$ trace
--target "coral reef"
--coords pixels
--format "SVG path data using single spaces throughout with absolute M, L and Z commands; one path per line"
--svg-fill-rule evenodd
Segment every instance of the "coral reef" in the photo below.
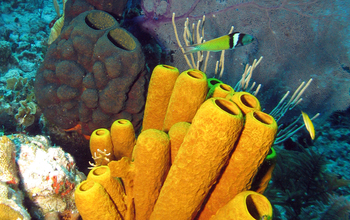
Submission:
M 20 106 L 18 109 L 18 113 L 15 115 L 15 119 L 20 123 L 18 124 L 22 126 L 25 128 L 33 124 L 36 118 L 35 119 L 37 108 L 37 104 L 33 102 L 29 102 L 29 103 L 23 100 L 19 102 Z
M 74 193 L 75 186 L 85 179 L 85 175 L 78 171 L 72 156 L 66 153 L 59 147 L 52 147 L 47 138 L 43 136 L 39 136 L 31 137 L 19 134 L 20 135 L 2 136 L 0 138 L 0 219 L 8 220 L 17 219 L 42 219 L 51 215 L 62 217 L 64 219 L 72 219 L 77 218 L 78 213 L 74 201 Z M 27 207 L 30 213 L 27 212 Z
M 27 199 L 26 203 L 30 204 L 29 210 L 33 218 L 41 219 L 49 213 L 56 212 L 63 214 L 68 211 L 73 213 L 77 212 L 74 200 L 74 193 L 75 186 L 85 179 L 85 175 L 79 172 L 76 167 L 72 156 L 66 153 L 59 147 L 52 147 L 46 137 L 40 136 L 31 137 L 23 135 L 16 135 L 12 138 L 19 147 L 17 163 L 21 180 L 21 187 L 25 193 Z
M 41 111 L 36 103 L 36 101 L 34 93 L 33 80 L 19 76 L 17 71 L 10 71 L 14 76 L 7 78 L 6 83 L 6 89 L 3 90 L 3 95 L 0 99 L 1 106 L 0 111 L 1 119 L 0 125 L 2 125 L 4 129 L 4 132 L 10 133 L 11 132 L 18 132 L 25 131 L 37 133 L 34 128 L 37 126 L 41 115 Z
M 9 42 L 5 41 L 0 41 L 0 67 L 4 67 L 3 66 L 8 64 L 10 59 L 12 55 L 11 44 Z
M 39 64 L 43 59 L 46 48 L 46 37 L 48 36 L 45 21 L 46 15 L 38 19 L 38 10 L 33 10 L 26 2 L 0 1 L 0 8 L 1 13 L 0 24 L 1 28 L 0 35 L 0 54 L 1 52 L 0 71 L 3 73 L 12 69 L 21 69 L 24 73 L 23 77 L 29 78 L 29 76 L 33 77 Z
M 14 184 L 18 184 L 19 180 L 17 174 L 17 170 L 15 160 L 16 156 L 15 151 L 16 153 L 16 148 L 14 144 L 10 139 L 5 136 L 2 136 L 0 142 L 0 181 L 5 183 Z
M 39 105 L 43 110 L 45 117 L 51 122 L 64 129 L 69 129 L 81 124 L 83 134 L 90 135 L 92 131 L 100 127 L 109 127 L 115 119 L 122 118 L 129 119 L 137 129 L 140 125 L 140 121 L 145 100 L 144 94 L 145 86 L 144 56 L 139 42 L 127 31 L 119 27 L 119 23 L 108 13 L 101 11 L 88 11 L 77 16 L 68 26 L 64 27 L 60 36 L 50 46 L 42 66 L 38 70 L 35 83 L 35 92 Z
M 331 206 L 337 203 L 339 215 L 347 213 L 349 216 L 349 205 L 344 198 L 342 203 L 332 198 L 335 190 L 337 190 L 341 187 L 349 185 L 350 181 L 337 176 L 333 173 L 331 173 L 325 169 L 327 161 L 325 155 L 319 153 L 310 148 L 305 148 L 298 144 L 300 151 L 292 151 L 278 148 L 278 154 L 276 167 L 273 176 L 272 181 L 265 194 L 270 200 L 274 207 L 276 219 L 331 219 L 325 217 L 332 212 L 326 209 L 332 209 L 326 206 Z M 319 209 L 316 212 L 315 207 Z M 333 218 L 336 219 L 343 219 L 341 218 Z
M 231 25 L 235 25 L 236 30 L 252 34 L 258 40 L 251 45 L 226 52 L 227 67 L 223 75 L 223 81 L 230 84 L 237 81 L 238 75 L 247 63 L 257 56 L 264 55 L 267 62 L 260 64 L 264 71 L 253 77 L 259 82 L 264 84 L 263 90 L 264 94 L 258 97 L 267 112 L 282 95 L 280 91 L 294 89 L 307 77 L 315 78 L 303 102 L 309 114 L 320 112 L 325 119 L 335 109 L 343 109 L 349 106 L 349 43 L 347 39 L 349 15 L 347 9 L 350 3 L 342 0 L 316 1 L 308 0 L 296 3 L 290 0 L 274 1 L 245 1 L 219 0 L 215 1 L 197 0 L 186 1 L 180 0 L 154 0 L 128 1 L 140 5 L 125 12 L 129 16 L 142 15 L 134 19 L 138 26 L 127 29 L 130 17 L 121 18 L 125 4 L 124 0 L 110 1 L 83 0 L 73 1 L 69 0 L 67 4 L 63 30 L 69 26 L 71 21 L 83 12 L 97 9 L 109 12 L 114 18 L 123 19 L 121 25 L 139 39 L 143 46 L 148 66 L 152 67 L 159 63 L 160 58 L 148 53 L 155 50 L 167 53 L 162 62 L 178 67 L 181 71 L 188 68 L 176 43 L 171 24 L 171 13 L 175 11 L 179 29 L 187 16 L 192 21 L 201 18 L 203 13 L 207 15 L 205 40 L 209 40 L 227 33 Z M 337 112 L 332 115 L 331 121 L 316 127 L 316 140 L 312 141 L 305 132 L 294 136 L 292 142 L 289 138 L 283 145 L 288 151 L 277 148 L 279 161 L 267 194 L 274 207 L 274 219 L 347 219 L 349 215 L 349 196 L 350 188 L 346 179 L 350 179 L 348 170 L 349 164 L 350 134 L 349 109 L 345 112 Z M 33 78 L 46 52 L 49 29 L 48 24 L 56 15 L 51 0 L 39 0 L 29 1 L 6 0 L 0 2 L 0 134 L 22 133 L 27 132 L 34 134 L 47 132 L 38 123 L 46 123 L 34 96 L 33 87 Z M 64 179 L 53 170 L 49 174 L 49 180 L 43 179 L 44 172 L 35 175 L 41 175 L 36 179 L 26 178 L 27 181 L 43 181 L 43 185 L 48 188 L 52 199 L 47 200 L 60 208 L 64 206 L 59 197 L 68 198 L 66 206 L 71 207 L 63 211 L 54 209 L 45 213 L 48 207 L 36 205 L 41 200 L 36 188 L 27 192 L 18 183 L 20 179 L 14 163 L 14 153 L 21 154 L 20 146 L 26 144 L 34 147 L 49 144 L 42 137 L 30 138 L 8 135 L 14 142 L 5 141 L 7 148 L 0 140 L 0 219 L 78 219 L 79 215 L 71 204 L 72 179 L 70 175 Z M 65 132 L 58 123 L 48 128 L 52 142 L 77 155 L 77 167 L 86 168 L 87 161 L 91 156 L 85 139 L 73 130 Z M 120 159 L 120 154 L 112 164 L 120 164 L 114 167 L 113 174 L 122 178 L 125 190 L 119 194 L 124 196 L 127 213 L 121 208 L 121 214 L 133 218 L 134 210 L 133 188 L 135 171 L 135 163 L 127 159 L 132 157 L 129 150 L 121 155 L 129 155 Z M 78 91 L 63 85 L 58 96 L 66 102 L 61 110 L 65 111 L 72 106 L 95 106 L 97 93 L 84 85 Z M 181 122 L 175 124 L 169 131 L 172 164 L 190 127 L 190 123 Z M 136 85 L 131 87 L 133 92 L 126 93 L 128 101 L 135 99 L 134 103 L 127 103 L 124 109 L 140 108 L 137 102 L 144 103 L 144 79 L 141 72 L 133 81 L 143 79 Z M 131 116 L 123 110 L 120 115 L 108 113 L 109 119 L 99 111 L 90 120 L 103 120 L 110 124 L 116 118 L 137 118 L 143 115 L 137 113 Z M 106 83 L 100 75 L 95 78 L 93 68 L 88 70 L 78 63 L 78 70 L 84 69 L 85 83 Z M 75 48 L 72 42 L 70 47 L 63 42 L 71 40 L 71 35 L 67 34 L 61 38 L 61 46 L 56 41 L 57 56 L 70 54 L 67 48 Z M 210 77 L 214 76 L 215 59 L 219 58 L 219 53 L 211 53 L 206 73 Z M 67 67 L 73 62 L 85 62 L 87 57 L 81 56 L 69 60 Z M 148 38 L 154 39 L 162 46 L 144 45 Z M 73 97 L 78 93 L 82 95 L 85 90 L 84 101 L 76 102 L 81 96 Z M 94 129 L 78 122 L 76 129 L 83 125 L 85 131 Z M 131 146 L 135 145 L 135 132 L 130 137 Z M 86 111 L 78 111 L 79 117 L 86 117 Z M 306 153 L 298 144 L 307 145 Z M 46 155 L 53 167 L 54 159 Z M 70 163 L 72 159 L 68 159 L 58 161 Z M 122 149 L 113 148 L 114 154 Z M 52 154 L 59 157 L 64 154 L 62 153 Z M 84 47 L 91 42 L 83 41 Z M 121 178 L 112 178 L 116 183 Z M 102 175 L 94 169 L 95 175 Z M 153 199 L 157 192 L 148 198 Z M 57 3 L 62 7 L 62 0 Z M 144 169 L 145 175 L 150 170 Z M 105 192 L 110 194 L 105 185 Z M 31 211 L 31 218 L 26 209 Z M 75 44 L 82 38 L 77 38 Z M 162 128 L 163 116 L 160 122 Z M 44 153 L 38 148 L 38 153 Z M 64 33 L 71 33 L 71 29 Z M 50 147 L 43 147 L 48 151 Z M 88 187 L 84 188 L 88 194 Z M 123 142 L 123 137 L 118 140 Z M 167 80 L 167 86 L 171 86 Z

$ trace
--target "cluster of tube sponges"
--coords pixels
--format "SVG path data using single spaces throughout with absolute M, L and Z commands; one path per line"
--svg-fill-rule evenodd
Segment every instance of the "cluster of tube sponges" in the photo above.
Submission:
M 93 132 L 90 141 L 90 147 L 96 166 L 90 172 L 86 180 L 80 184 L 75 192 L 77 206 L 83 219 L 150 219 L 154 220 L 187 219 L 212 219 L 272 219 L 272 209 L 268 199 L 262 195 L 271 176 L 271 166 L 261 169 L 275 139 L 277 128 L 276 121 L 269 115 L 261 111 L 260 103 L 257 98 L 247 92 L 236 92 L 228 85 L 213 79 L 208 79 L 204 73 L 198 70 L 191 69 L 179 74 L 177 68 L 165 65 L 158 65 L 153 71 L 150 81 L 144 115 L 142 131 L 136 139 L 133 127 L 129 121 L 122 119 L 113 123 L 110 130 L 98 129 Z

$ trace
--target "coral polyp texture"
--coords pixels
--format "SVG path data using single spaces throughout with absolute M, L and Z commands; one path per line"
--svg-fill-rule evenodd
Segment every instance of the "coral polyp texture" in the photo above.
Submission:
M 145 98 L 145 61 L 139 41 L 123 28 L 119 27 L 119 23 L 109 14 L 103 11 L 93 10 L 81 14 L 72 20 L 68 26 L 63 27 L 61 34 L 50 46 L 42 66 L 38 70 L 35 83 L 35 92 L 39 105 L 43 110 L 44 114 L 49 121 L 64 129 L 69 129 L 81 124 L 83 134 L 90 135 L 93 130 L 102 127 L 109 127 L 114 120 L 121 118 L 125 118 L 131 121 L 137 129 L 140 125 Z
M 0 181 L 2 182 L 14 184 L 18 184 L 19 179 L 18 178 L 16 170 L 16 165 L 15 160 L 16 156 L 15 153 L 16 148 L 14 143 L 8 138 L 6 136 L 2 136 L 0 140 Z

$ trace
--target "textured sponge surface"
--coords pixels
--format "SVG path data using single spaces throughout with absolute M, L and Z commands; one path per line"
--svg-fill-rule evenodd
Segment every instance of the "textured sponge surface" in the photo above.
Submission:
M 46 117 L 50 122 L 64 129 L 70 129 L 81 123 L 83 133 L 89 135 L 94 130 L 101 127 L 109 127 L 114 120 L 121 118 L 129 119 L 137 129 L 140 125 L 142 117 L 142 111 L 145 101 L 145 61 L 140 44 L 134 36 L 124 29 L 119 27 L 119 23 L 110 15 L 106 12 L 94 10 L 83 13 L 72 20 L 68 26 L 63 27 L 61 34 L 50 46 L 42 66 L 37 71 L 35 86 L 35 92 L 39 105 L 43 110 Z

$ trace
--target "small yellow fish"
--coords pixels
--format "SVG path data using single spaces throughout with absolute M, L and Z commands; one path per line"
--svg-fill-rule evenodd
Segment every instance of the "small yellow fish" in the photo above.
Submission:
M 254 41 L 254 36 L 237 32 L 236 32 L 229 34 L 221 37 L 210 40 L 200 44 L 196 44 L 189 46 L 185 49 L 185 54 L 188 54 L 200 51 L 213 51 L 215 52 L 223 50 L 233 49 L 237 47 L 246 45 Z
M 315 138 L 315 131 L 314 126 L 311 120 L 307 114 L 302 111 L 301 111 L 303 119 L 305 126 L 309 133 L 312 140 L 316 139 Z

